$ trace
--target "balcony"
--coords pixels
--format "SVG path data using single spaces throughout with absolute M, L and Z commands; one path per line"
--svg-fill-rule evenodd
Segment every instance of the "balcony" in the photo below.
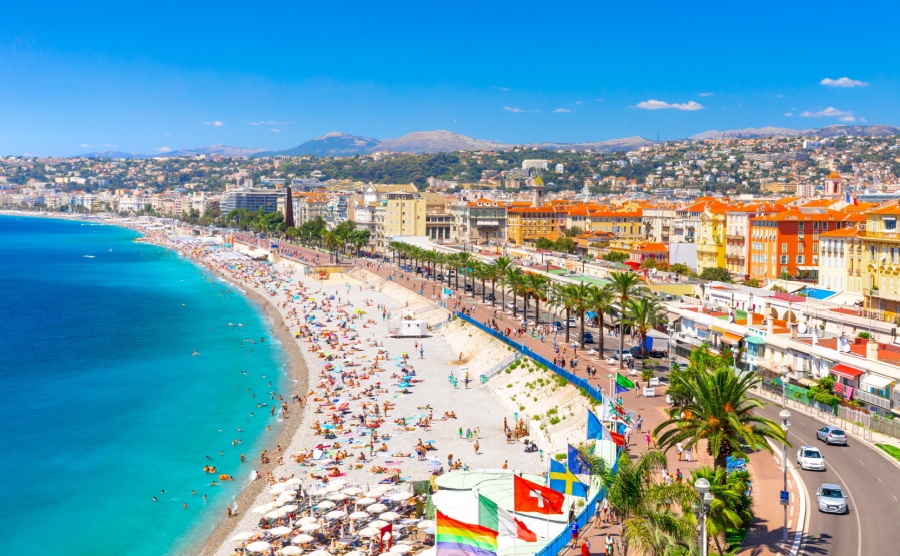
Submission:
M 853 393 L 853 398 L 860 400 L 870 405 L 874 405 L 883 409 L 890 410 L 892 407 L 892 403 L 890 399 L 886 398 L 857 389 Z
M 900 241 L 900 230 L 890 230 L 874 232 L 867 230 L 859 234 L 866 239 L 893 241 Z
M 746 239 L 746 236 L 742 234 L 732 233 L 726 233 L 725 237 L 729 240 L 742 240 Z
M 726 259 L 733 260 L 738 260 L 743 261 L 746 257 L 742 254 L 726 253 Z

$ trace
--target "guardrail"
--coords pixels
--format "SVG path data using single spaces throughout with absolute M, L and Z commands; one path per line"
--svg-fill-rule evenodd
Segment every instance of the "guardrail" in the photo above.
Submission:
M 488 379 L 509 367 L 512 363 L 519 359 L 520 355 L 516 352 L 503 360 L 481 375 L 482 376 Z
M 524 345 L 524 342 L 517 342 L 496 331 L 460 312 L 456 312 L 456 316 L 465 321 L 475 326 L 484 332 L 503 342 L 528 357 L 552 371 L 577 387 L 583 389 L 590 398 L 598 402 L 602 402 L 603 397 L 600 391 L 594 386 L 590 384 L 586 380 L 571 373 L 563 369 L 542 356 L 536 353 L 530 348 Z

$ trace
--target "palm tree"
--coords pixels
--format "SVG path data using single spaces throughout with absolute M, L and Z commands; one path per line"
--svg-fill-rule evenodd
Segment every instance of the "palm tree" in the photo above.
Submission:
M 485 282 L 490 279 L 490 274 L 491 270 L 489 265 L 479 260 L 474 260 L 471 265 L 471 271 L 473 279 L 480 281 L 482 289 L 482 303 L 486 302 L 485 298 L 486 294 Z
M 572 296 L 570 291 L 571 285 L 558 282 L 554 282 L 550 287 L 548 304 L 556 309 L 565 310 L 565 341 L 567 344 L 570 340 L 570 329 L 568 325 L 575 301 Z
M 508 287 L 513 297 L 513 314 L 514 318 L 517 317 L 517 308 L 516 299 L 517 295 L 524 294 L 523 283 L 525 279 L 525 275 L 521 268 L 517 267 L 508 268 L 504 277 L 504 281 L 505 287 Z
M 526 275 L 526 289 L 529 295 L 535 299 L 535 327 L 540 323 L 540 302 L 547 299 L 547 295 L 549 283 L 549 279 L 542 275 L 530 273 Z M 527 299 L 526 297 L 525 306 L 526 324 L 527 322 Z
M 607 313 L 608 315 L 615 305 L 615 296 L 612 290 L 607 287 L 595 287 L 591 289 L 588 305 L 597 314 L 599 326 L 599 351 L 602 357 L 605 347 L 605 337 L 604 318 Z
M 749 473 L 745 471 L 734 471 L 728 474 L 725 469 L 719 468 L 701 467 L 692 471 L 691 485 L 701 478 L 707 479 L 710 484 L 710 492 L 714 497 L 707 512 L 707 519 L 706 526 L 710 537 L 714 540 L 718 553 L 722 555 L 723 551 L 720 539 L 724 537 L 728 530 L 736 530 L 749 525 L 752 521 L 754 516 L 752 510 L 752 499 L 747 493 L 749 478 Z
M 760 447 L 771 452 L 767 438 L 790 446 L 782 429 L 773 421 L 754 413 L 755 409 L 769 404 L 759 399 L 748 397 L 747 392 L 758 384 L 762 377 L 755 373 L 748 373 L 738 376 L 727 365 L 719 365 L 713 372 L 695 371 L 672 373 L 670 380 L 676 389 L 687 394 L 684 406 L 672 410 L 670 418 L 654 429 L 659 439 L 658 446 L 665 451 L 680 442 L 695 448 L 701 440 L 707 441 L 707 453 L 713 457 L 715 468 L 726 468 L 727 459 L 733 452 L 742 451 L 742 446 Z
M 512 264 L 511 260 L 509 258 L 501 256 L 494 260 L 492 264 L 493 270 L 493 274 L 491 279 L 492 289 L 492 296 L 496 301 L 495 290 L 496 283 L 498 280 L 501 284 L 501 288 L 503 292 L 503 304 L 505 307 L 505 291 L 503 288 L 503 283 L 507 269 L 511 268 Z
M 456 261 L 458 265 L 457 272 L 457 290 L 458 288 L 458 277 L 461 272 L 464 277 L 464 287 L 467 285 L 469 276 L 470 268 L 475 260 L 469 252 L 456 253 Z
M 590 308 L 589 304 L 591 292 L 591 286 L 581 281 L 579 284 L 570 286 L 570 295 L 573 299 L 573 310 L 579 315 L 580 321 L 580 329 L 581 333 L 580 344 L 581 349 L 584 349 L 585 344 L 584 331 L 585 333 L 584 324 L 585 314 Z
M 658 471 L 667 468 L 667 458 L 663 452 L 652 450 L 633 460 L 625 450 L 619 455 L 617 472 L 604 474 L 603 479 L 611 509 L 617 513 L 622 521 L 622 554 L 626 555 L 631 544 L 639 548 L 644 554 L 661 555 L 692 553 L 696 540 L 692 525 L 679 514 L 675 514 L 669 507 L 671 503 L 688 504 L 698 496 L 690 485 L 675 482 L 671 485 L 655 482 L 652 478 L 658 476 Z
M 627 306 L 630 299 L 641 294 L 643 290 L 640 278 L 637 274 L 630 270 L 625 272 L 612 272 L 609 276 L 610 282 L 609 287 L 618 301 L 618 306 L 620 311 L 624 316 L 624 310 Z M 619 363 L 620 369 L 624 369 L 624 355 L 625 335 L 624 323 L 620 318 L 620 352 Z
M 647 332 L 651 329 L 665 322 L 666 318 L 664 310 L 660 303 L 656 299 L 648 297 L 643 297 L 629 300 L 624 312 L 624 322 L 638 332 L 642 354 L 645 345 Z

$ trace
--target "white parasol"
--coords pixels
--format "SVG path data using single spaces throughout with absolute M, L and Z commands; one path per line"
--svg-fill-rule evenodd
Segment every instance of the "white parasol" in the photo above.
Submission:
M 363 537 L 371 537 L 379 535 L 379 530 L 372 527 L 367 527 L 359 531 L 359 535 Z
M 348 496 L 358 496 L 364 492 L 359 488 L 355 487 L 350 487 L 343 490 L 342 493 Z
M 401 492 L 399 493 L 391 494 L 390 499 L 396 501 L 403 501 L 408 499 L 412 497 L 412 493 L 408 492 Z
M 258 533 L 243 532 L 236 535 L 231 538 L 232 541 L 245 541 L 255 536 Z
M 262 541 L 257 541 L 250 544 L 245 547 L 247 551 L 252 552 L 263 552 L 269 549 L 270 545 L 268 542 Z
M 320 529 L 320 525 L 317 523 L 309 523 L 301 525 L 300 530 L 304 532 L 311 532 L 316 531 Z
M 321 502 L 316 505 L 317 509 L 324 510 L 328 510 L 332 509 L 337 506 L 334 502 L 326 500 Z
M 417 529 L 422 530 L 424 530 L 435 526 L 435 522 L 431 520 L 421 520 L 417 525 Z
M 388 521 L 392 521 L 398 519 L 401 515 L 397 513 L 392 511 L 388 511 L 388 512 L 383 513 L 378 517 L 382 520 Z
M 379 503 L 378 504 L 374 504 L 368 507 L 366 511 L 372 514 L 379 514 L 387 510 L 387 506 L 383 504 Z
M 299 547 L 295 546 L 286 546 L 280 550 L 280 553 L 285 555 L 292 556 L 296 556 L 302 554 L 303 550 Z
M 309 524 L 318 523 L 318 519 L 314 517 L 310 516 L 305 516 L 297 521 L 301 524 Z
M 298 508 L 298 506 L 293 504 L 289 504 L 278 508 L 279 511 L 283 511 L 284 513 L 288 513 L 296 511 Z
M 357 512 L 350 513 L 349 518 L 355 520 L 368 518 L 370 517 L 368 513 L 363 511 L 357 511 Z
M 274 536 L 279 537 L 283 536 L 292 532 L 292 530 L 290 527 L 282 526 L 278 526 L 268 530 L 269 534 Z
M 411 551 L 412 547 L 408 545 L 404 544 L 396 544 L 391 547 L 390 551 L 399 554 L 405 554 Z
M 301 534 L 296 536 L 291 540 L 295 544 L 304 544 L 312 542 L 316 539 L 312 536 L 307 534 Z
M 359 506 L 363 507 L 368 505 L 373 504 L 377 501 L 373 498 L 367 497 L 357 499 L 356 504 Z
M 327 519 L 337 519 L 342 518 L 347 516 L 347 515 L 346 511 L 342 510 L 335 510 L 326 514 L 325 517 Z
M 383 520 L 374 520 L 367 525 L 370 527 L 372 527 L 380 529 L 385 526 L 388 525 L 388 522 Z

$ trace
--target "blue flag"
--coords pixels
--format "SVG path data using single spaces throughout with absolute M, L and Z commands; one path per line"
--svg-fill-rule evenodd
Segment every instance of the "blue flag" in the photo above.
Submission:
M 551 459 L 550 465 L 549 480 L 549 487 L 554 490 L 572 496 L 587 497 L 588 491 L 587 486 L 583 483 L 561 463 Z
M 615 394 L 619 394 L 627 392 L 631 391 L 629 389 L 624 387 L 617 383 L 615 383 Z
M 582 454 L 574 447 L 568 444 L 568 467 L 571 472 L 575 474 L 590 474 L 591 472 L 590 465 Z
M 592 411 L 588 411 L 587 424 L 587 434 L 588 440 L 607 440 L 612 442 L 613 440 L 608 429 L 602 424 L 598 418 Z

